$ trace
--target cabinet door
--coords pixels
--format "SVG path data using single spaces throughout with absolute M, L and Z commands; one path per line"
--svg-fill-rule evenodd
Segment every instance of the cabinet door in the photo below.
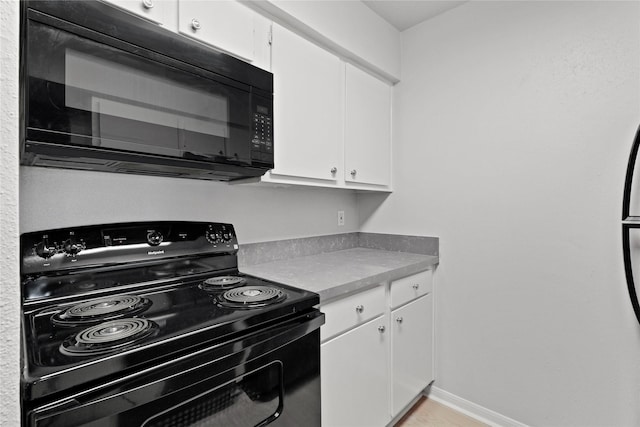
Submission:
M 247 61 L 254 61 L 254 18 L 257 14 L 246 6 L 234 0 L 209 1 L 193 0 L 179 0 L 179 23 L 178 28 L 179 32 L 232 54 Z
M 392 335 L 391 352 L 392 378 L 392 416 L 396 415 L 433 380 L 433 316 L 432 293 L 419 298 L 400 308 L 392 311 L 391 322 Z
M 272 71 L 274 75 L 274 149 L 275 163 L 274 174 L 335 181 L 342 168 L 341 164 L 340 149 L 342 145 L 342 73 L 343 65 L 337 57 L 297 35 L 278 25 L 273 24 L 272 56 Z
M 390 185 L 391 143 L 391 87 L 384 82 L 348 64 L 346 64 L 346 88 L 345 149 L 345 181 L 350 182 L 383 185 Z
M 175 32 L 175 23 L 177 4 L 177 0 L 105 0 L 109 3 L 133 13 L 155 23 L 160 24 Z
M 381 316 L 321 345 L 321 381 L 322 427 L 368 427 L 385 426 L 391 419 L 388 408 L 388 376 L 387 351 L 388 345 L 387 316 Z M 379 331 L 380 326 L 385 331 Z

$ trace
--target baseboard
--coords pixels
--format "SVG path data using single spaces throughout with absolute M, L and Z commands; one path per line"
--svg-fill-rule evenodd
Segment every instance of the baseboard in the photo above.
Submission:
M 434 386 L 432 386 L 428 392 L 429 398 L 488 425 L 498 427 L 527 427 L 527 425 L 510 418 L 469 401 L 451 393 Z

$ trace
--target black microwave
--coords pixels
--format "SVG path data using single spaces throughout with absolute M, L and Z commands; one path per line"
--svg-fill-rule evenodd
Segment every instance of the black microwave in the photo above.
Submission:
M 27 165 L 227 181 L 260 176 L 273 167 L 273 74 L 215 50 L 110 5 L 97 1 L 72 1 L 24 1 L 21 10 L 21 163 Z

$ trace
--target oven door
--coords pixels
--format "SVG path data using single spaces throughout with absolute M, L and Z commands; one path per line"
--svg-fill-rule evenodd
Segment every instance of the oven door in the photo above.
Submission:
M 196 66 L 167 55 L 159 41 L 154 50 L 133 45 L 129 39 L 121 39 L 28 9 L 24 34 L 23 51 L 24 59 L 23 82 L 25 94 L 25 147 L 24 164 L 38 164 L 38 155 L 50 155 L 53 147 L 58 146 L 57 157 L 71 157 L 70 152 L 85 153 L 84 157 L 108 160 L 123 159 L 117 153 L 131 153 L 130 159 L 142 162 L 135 154 L 151 157 L 258 167 L 272 166 L 273 154 L 266 149 L 267 138 L 271 149 L 272 128 L 264 138 L 256 123 L 270 119 L 272 101 L 268 92 L 259 90 L 249 84 L 213 72 L 204 65 Z M 203 56 L 202 48 L 173 37 L 165 40 L 166 46 L 183 46 L 183 50 L 195 57 Z M 235 58 L 218 58 L 215 52 L 207 51 L 212 60 L 208 62 L 223 69 L 238 65 Z M 125 22 L 116 21 L 117 14 L 113 18 L 118 37 L 127 37 Z M 49 2 L 62 9 L 66 7 L 81 8 L 83 2 Z M 91 168 L 91 160 L 83 160 L 87 169 L 97 168 L 99 161 Z M 149 34 L 149 38 L 159 37 L 164 34 Z M 127 172 L 125 163 L 119 171 Z M 142 33 L 144 25 L 137 30 Z
M 316 310 L 237 340 L 205 349 L 125 377 L 108 381 L 93 388 L 36 408 L 26 413 L 26 424 L 32 426 L 106 426 L 125 425 L 150 427 L 169 426 L 195 426 L 216 425 L 228 427 L 263 426 L 269 424 L 276 426 L 320 426 L 319 329 L 324 320 L 324 315 Z

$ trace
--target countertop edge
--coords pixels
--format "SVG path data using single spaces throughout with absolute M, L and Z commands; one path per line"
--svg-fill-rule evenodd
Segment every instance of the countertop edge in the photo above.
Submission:
M 439 263 L 438 257 L 432 257 L 436 259 L 418 262 L 407 266 L 395 268 L 384 272 L 353 281 L 328 288 L 320 291 L 316 291 L 320 297 L 320 305 L 329 303 L 337 299 L 384 284 L 394 280 L 424 271 L 434 269 Z
M 356 277 L 352 274 L 346 274 L 343 281 L 339 274 L 324 283 L 316 283 L 305 288 L 304 279 L 299 272 L 284 276 L 279 269 L 283 265 L 279 261 L 268 263 L 244 266 L 240 270 L 244 273 L 287 285 L 307 290 L 318 294 L 320 299 L 320 306 L 337 299 L 384 284 L 391 281 L 427 270 L 434 270 L 439 263 L 439 256 L 431 255 L 422 255 L 410 254 L 414 256 L 420 256 L 421 260 L 413 260 L 403 265 L 383 268 L 382 271 L 370 274 L 363 273 Z M 288 259 L 287 264 L 295 265 L 297 259 L 307 263 L 313 259 L 316 268 L 320 267 L 326 270 L 334 268 L 336 266 L 327 264 L 326 257 L 324 261 L 321 254 Z M 381 257 L 390 256 L 388 251 L 365 248 L 368 251 L 379 252 Z

